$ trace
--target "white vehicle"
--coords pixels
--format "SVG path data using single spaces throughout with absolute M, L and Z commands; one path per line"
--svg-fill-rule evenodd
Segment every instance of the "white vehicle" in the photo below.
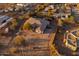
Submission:
M 4 15 L 5 16 L 0 16 L 0 28 L 1 28 L 8 24 L 8 23 L 13 19 L 9 17 Z

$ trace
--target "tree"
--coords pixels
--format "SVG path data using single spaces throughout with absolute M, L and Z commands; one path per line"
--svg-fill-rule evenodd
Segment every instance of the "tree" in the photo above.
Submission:
M 29 23 L 25 23 L 23 26 L 23 30 L 27 30 L 25 29 L 30 30 L 31 30 L 31 24 Z
M 14 30 L 18 23 L 17 23 L 16 19 L 13 19 L 11 22 L 10 29 Z

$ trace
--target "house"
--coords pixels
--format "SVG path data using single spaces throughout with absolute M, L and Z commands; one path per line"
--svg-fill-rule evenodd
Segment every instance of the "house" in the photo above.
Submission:
M 55 13 L 53 16 L 53 17 L 58 18 L 59 17 L 63 20 L 67 18 L 72 14 L 70 13 Z
M 43 19 L 31 18 L 33 17 L 29 18 L 25 23 L 29 23 L 33 26 L 31 27 L 35 27 L 36 25 L 35 32 L 39 33 L 43 33 L 46 28 L 46 27 L 49 23 L 50 22 L 44 19 Z
M 21 3 L 18 3 L 15 5 L 20 6 L 25 6 Z
M 49 9 L 54 10 L 54 6 L 52 5 L 48 5 L 50 6 L 46 7 L 44 11 L 48 11 Z
M 8 24 L 12 19 L 11 17 L 3 15 L 4 16 L 0 15 L 0 29 Z

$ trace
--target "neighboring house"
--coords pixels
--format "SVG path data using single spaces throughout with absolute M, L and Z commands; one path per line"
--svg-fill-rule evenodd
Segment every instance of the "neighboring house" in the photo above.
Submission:
M 79 16 L 79 9 L 75 8 L 74 9 L 73 7 L 72 12 L 75 12 L 73 13 L 77 15 L 78 14 Z
M 33 26 L 32 27 L 36 26 L 35 32 L 39 33 L 43 33 L 46 28 L 46 27 L 49 23 L 50 22 L 44 19 L 31 18 L 30 18 L 24 23 L 29 23 Z M 37 25 L 34 25 L 35 24 Z
M 0 15 L 0 29 L 6 26 L 12 19 L 11 17 L 3 15 L 4 16 Z
M 16 6 L 24 7 L 23 6 L 25 5 L 22 3 L 17 3 Z
M 71 13 L 57 13 L 53 15 L 56 19 L 57 18 L 59 17 L 64 20 L 64 19 L 69 18 L 67 17 L 71 15 Z
M 74 19 L 76 23 L 79 23 L 79 9 L 73 9 L 73 13 L 75 17 L 75 19 Z
M 74 21 L 79 24 L 79 16 L 75 16 Z
M 54 10 L 55 10 L 54 7 L 54 5 L 48 5 L 50 6 L 46 7 L 44 11 L 48 11 L 49 9 Z

